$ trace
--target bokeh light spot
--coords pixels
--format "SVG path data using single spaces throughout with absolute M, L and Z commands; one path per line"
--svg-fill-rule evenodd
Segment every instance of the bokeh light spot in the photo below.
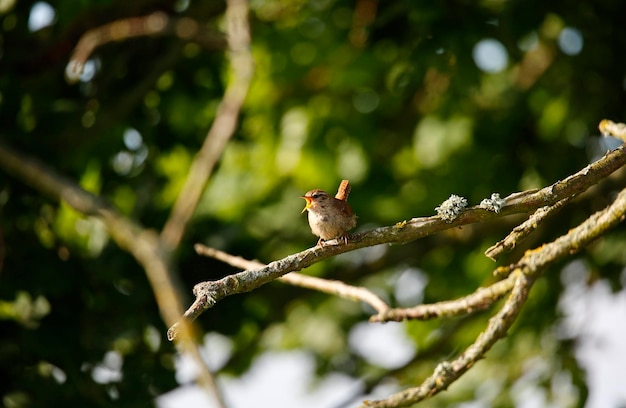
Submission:
M 582 50 L 584 42 L 581 32 L 579 30 L 569 27 L 565 27 L 560 33 L 558 39 L 558 43 L 561 51 L 568 55 L 575 55 L 579 54 Z
M 29 17 L 28 22 L 28 27 L 31 32 L 37 31 L 48 26 L 52 25 L 56 17 L 56 13 L 53 7 L 49 4 L 45 2 L 37 2 L 32 6 Z
M 473 59 L 478 68 L 485 72 L 492 73 L 496 73 L 502 71 L 508 63 L 508 53 L 502 43 L 494 39 L 484 39 L 477 43 L 473 50 Z

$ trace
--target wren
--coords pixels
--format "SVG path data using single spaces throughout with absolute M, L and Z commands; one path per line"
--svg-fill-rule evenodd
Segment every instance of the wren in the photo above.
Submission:
M 342 180 L 337 193 L 334 198 L 322 190 L 317 189 L 308 191 L 302 198 L 306 200 L 306 205 L 302 212 L 308 211 L 308 219 L 311 230 L 313 234 L 319 237 L 317 245 L 322 246 L 323 242 L 337 238 L 341 238 L 347 244 L 348 238 L 347 232 L 356 226 L 356 217 L 347 201 L 351 188 L 348 180 Z

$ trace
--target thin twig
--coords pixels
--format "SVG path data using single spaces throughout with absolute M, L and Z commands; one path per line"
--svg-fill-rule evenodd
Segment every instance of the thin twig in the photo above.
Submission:
M 331 280 L 300 274 L 295 272 L 291 272 L 277 279 L 280 282 L 294 286 L 310 289 L 355 301 L 360 301 L 368 304 L 380 314 L 386 312 L 390 308 L 382 299 L 366 288 L 349 285 L 337 280 Z M 194 247 L 198 254 L 214 258 L 222 261 L 230 265 L 243 269 L 258 269 L 267 266 L 260 262 L 249 260 L 197 243 Z
M 417 218 L 393 225 L 351 235 L 348 243 L 341 244 L 336 240 L 328 241 L 324 247 L 314 247 L 271 263 L 263 267 L 246 270 L 223 278 L 217 281 L 202 282 L 196 285 L 193 290 L 196 300 L 184 314 L 183 319 L 194 319 L 224 297 L 253 290 L 290 272 L 298 271 L 338 254 L 365 247 L 388 243 L 404 243 L 455 227 L 501 217 L 512 214 L 532 212 L 541 207 L 554 204 L 561 200 L 580 193 L 621 167 L 626 163 L 626 146 L 622 145 L 614 151 L 608 152 L 605 156 L 576 173 L 543 189 L 512 194 L 505 199 L 505 204 L 499 213 L 489 211 L 476 207 L 465 210 L 454 220 L 447 222 L 436 216 Z M 168 329 L 168 338 L 176 338 L 177 324 Z
M 503 254 L 512 250 L 519 243 L 534 231 L 535 231 L 540 224 L 551 215 L 557 212 L 567 203 L 573 198 L 573 194 L 572 196 L 565 198 L 550 206 L 545 206 L 538 209 L 524 222 L 516 227 L 502 240 L 492 246 L 485 251 L 485 255 L 494 261 Z
M 225 92 L 224 97 L 217 110 L 215 119 L 201 149 L 197 154 L 192 163 L 187 178 L 167 220 L 161 234 L 162 241 L 171 248 L 175 248 L 179 245 L 188 223 L 195 210 L 216 163 L 220 157 L 228 141 L 235 132 L 240 111 L 247 94 L 252 79 L 254 68 L 254 63 L 250 48 L 250 31 L 248 21 L 248 6 L 246 0 L 230 0 L 227 2 L 226 19 L 228 44 L 230 51 L 230 65 L 232 73 L 232 79 Z
M 515 282 L 510 295 L 505 303 L 498 313 L 490 319 L 487 328 L 478 337 L 475 342 L 464 351 L 458 358 L 450 362 L 443 362 L 438 365 L 433 374 L 424 381 L 420 386 L 408 389 L 392 395 L 384 400 L 372 401 L 365 401 L 363 407 L 387 408 L 406 407 L 432 396 L 446 389 L 464 373 L 480 360 L 499 339 L 505 336 L 508 330 L 514 322 L 526 300 L 533 283 L 549 265 L 564 257 L 577 252 L 609 229 L 614 227 L 626 218 L 626 188 L 619 193 L 614 202 L 605 209 L 594 214 L 578 226 L 554 241 L 526 253 L 514 267 L 514 272 L 512 276 Z
M 438 318 L 458 316 L 472 313 L 486 309 L 510 292 L 516 280 L 508 276 L 508 278 L 497 282 L 487 287 L 478 288 L 474 293 L 454 300 L 440 302 L 429 304 L 424 304 L 409 308 L 397 308 L 391 309 L 370 317 L 370 322 L 402 321 L 407 320 L 426 320 Z

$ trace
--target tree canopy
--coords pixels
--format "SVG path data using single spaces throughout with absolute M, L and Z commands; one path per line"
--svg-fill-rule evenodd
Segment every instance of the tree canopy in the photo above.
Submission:
M 619 144 L 600 137 L 597 125 L 603 118 L 624 122 L 626 99 L 626 30 L 620 1 L 392 1 L 358 0 L 217 2 L 88 0 L 10 1 L 0 2 L 0 353 L 3 405 L 13 407 L 87 403 L 92 406 L 151 406 L 157 397 L 176 388 L 181 351 L 167 337 L 168 326 L 195 300 L 191 289 L 200 282 L 215 281 L 306 250 L 317 242 L 301 212 L 304 192 L 317 188 L 333 193 L 343 178 L 353 185 L 349 201 L 359 219 L 352 248 L 330 245 L 300 273 L 366 288 L 392 307 L 409 307 L 460 298 L 499 281 L 491 271 L 516 264 L 533 250 L 560 237 L 612 203 L 626 184 L 626 173 L 619 169 L 570 196 L 522 242 L 494 262 L 483 253 L 526 219 L 536 208 L 481 216 L 421 238 L 374 246 L 364 243 L 378 226 L 401 229 L 416 217 L 431 217 L 452 193 L 466 199 L 470 208 L 496 193 L 505 198 L 516 192 L 545 188 L 580 171 Z M 360 351 L 368 336 L 362 327 L 375 312 L 369 304 L 274 281 L 247 293 L 226 297 L 195 319 L 196 331 L 186 335 L 201 342 L 215 336 L 229 343 L 230 352 L 215 369 L 219 380 L 242 377 L 263 353 L 284 350 L 306 351 L 320 380 L 335 372 L 360 381 L 358 389 L 342 396 L 350 406 L 420 384 L 442 361 L 454 359 L 472 344 L 504 301 L 495 300 L 485 311 L 440 319 L 389 323 L 413 352 L 403 363 L 387 365 Z M 423 402 L 423 406 L 445 406 L 471 400 L 502 407 L 517 404 L 523 381 L 547 404 L 581 406 L 592 391 L 576 347 L 580 338 L 568 331 L 563 306 L 574 282 L 588 288 L 599 283 L 623 295 L 626 233 L 620 225 L 549 266 L 537 280 L 507 336 L 445 393 Z M 196 243 L 262 264 L 240 267 L 197 253 Z M 172 292 L 183 296 L 177 307 L 167 307 Z M 177 292 L 158 290 L 168 278 Z M 161 275 L 146 273 L 154 260 Z

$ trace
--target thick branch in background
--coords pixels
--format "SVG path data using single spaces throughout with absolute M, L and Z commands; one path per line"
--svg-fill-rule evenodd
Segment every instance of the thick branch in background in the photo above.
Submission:
M 235 131 L 240 110 L 248 92 L 254 69 L 254 63 L 250 50 L 250 31 L 247 18 L 248 12 L 247 3 L 243 0 L 229 0 L 226 13 L 227 34 L 228 44 L 230 51 L 230 63 L 232 74 L 232 79 L 226 90 L 224 97 L 218 108 L 215 120 L 205 139 L 203 146 L 196 156 L 191 165 L 190 171 L 161 234 L 162 241 L 171 248 L 175 248 L 179 245 L 187 225 L 197 206 L 212 171 L 227 143 Z
M 171 267 L 169 250 L 161 244 L 158 234 L 154 231 L 145 229 L 121 214 L 98 197 L 82 189 L 75 183 L 59 175 L 52 169 L 39 162 L 0 143 L 0 167 L 53 200 L 62 201 L 78 212 L 99 218 L 104 223 L 111 238 L 123 249 L 129 252 L 144 269 L 156 298 L 163 320 L 169 325 L 176 321 L 183 309 L 180 294 L 180 285 Z M 221 407 L 225 406 L 211 374 L 205 364 L 192 334 L 193 328 L 190 324 L 185 324 L 182 328 L 179 342 L 183 349 L 192 356 L 199 370 L 199 384 L 215 397 Z
M 253 290 L 290 272 L 298 271 L 338 254 L 361 248 L 380 244 L 409 242 L 451 228 L 519 213 L 529 213 L 546 206 L 554 205 L 560 201 L 581 193 L 626 164 L 626 146 L 622 145 L 617 149 L 606 154 L 602 158 L 563 180 L 542 189 L 512 194 L 504 199 L 505 203 L 498 213 L 475 207 L 470 208 L 461 213 L 457 218 L 449 222 L 443 220 L 438 216 L 415 218 L 407 222 L 400 222 L 393 226 L 382 227 L 369 231 L 353 234 L 347 244 L 341 245 L 335 240 L 322 247 L 315 247 L 270 263 L 264 267 L 251 269 L 228 276 L 216 281 L 201 282 L 194 287 L 195 302 L 187 309 L 182 320 L 196 318 L 224 297 Z M 168 331 L 168 338 L 176 339 L 178 326 L 174 325 Z

